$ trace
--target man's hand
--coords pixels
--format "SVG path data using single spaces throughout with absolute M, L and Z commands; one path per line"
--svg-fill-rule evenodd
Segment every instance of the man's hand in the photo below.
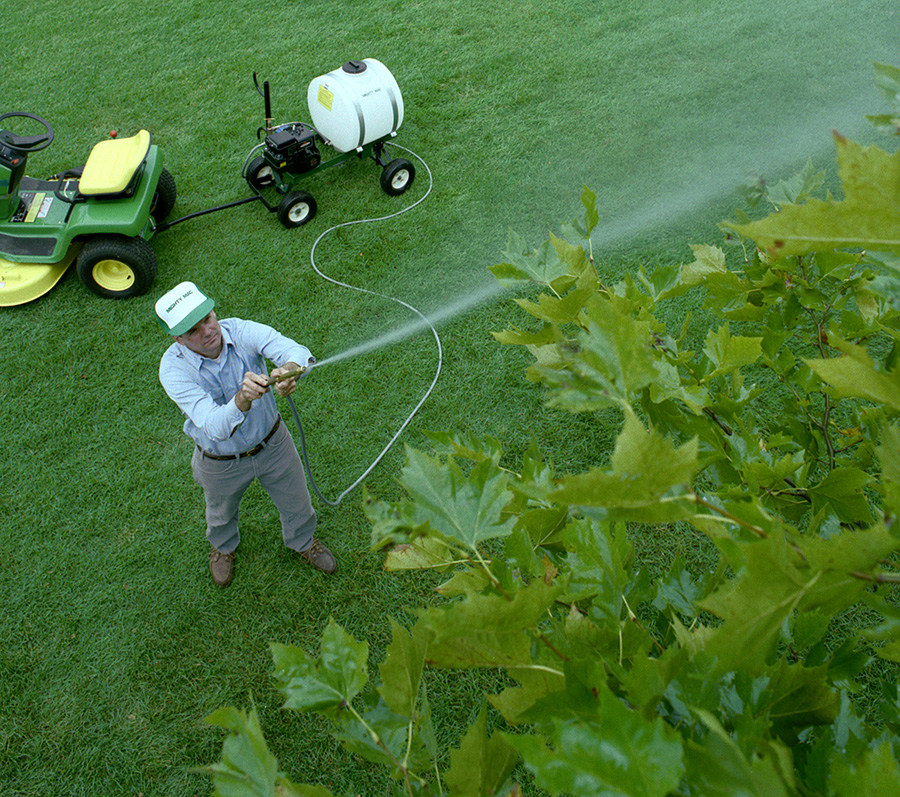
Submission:
M 253 402 L 261 397 L 268 392 L 268 378 L 264 375 L 246 371 L 241 387 L 235 397 L 235 404 L 241 412 L 248 412 Z
M 296 375 L 281 381 L 275 382 L 274 386 L 277 393 L 283 397 L 289 396 L 296 388 L 298 376 Z M 273 370 L 270 375 L 270 380 L 274 381 L 279 376 L 286 373 L 299 370 L 301 366 L 293 362 L 288 362 L 280 367 Z

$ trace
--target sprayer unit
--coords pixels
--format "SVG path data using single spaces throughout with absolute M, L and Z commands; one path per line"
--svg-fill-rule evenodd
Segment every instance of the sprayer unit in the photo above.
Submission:
M 380 183 L 383 191 L 393 197 L 403 193 L 413 184 L 415 169 L 411 162 L 402 158 L 387 160 L 384 151 L 385 143 L 394 137 L 403 120 L 404 106 L 399 86 L 387 67 L 376 59 L 347 61 L 338 69 L 315 78 L 308 86 L 307 101 L 312 125 L 296 122 L 274 125 L 271 109 L 271 95 L 268 80 L 261 89 L 254 72 L 254 81 L 265 102 L 265 126 L 257 131 L 257 137 L 265 140 L 249 154 L 242 174 L 270 211 L 276 212 L 284 227 L 295 227 L 306 223 L 312 219 L 317 209 L 316 201 L 309 192 L 294 190 L 299 180 L 319 170 L 340 164 L 352 157 L 371 158 L 382 168 Z M 265 195 L 271 187 L 284 196 L 277 204 L 268 202 Z M 320 147 L 338 153 L 324 161 Z M 252 157 L 261 148 L 263 154 Z

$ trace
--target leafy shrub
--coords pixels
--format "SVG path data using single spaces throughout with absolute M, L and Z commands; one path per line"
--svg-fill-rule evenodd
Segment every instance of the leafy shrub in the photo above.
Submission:
M 275 675 L 289 708 L 317 712 L 333 720 L 334 734 L 348 749 L 391 770 L 397 794 L 520 794 L 510 775 L 521 759 L 542 790 L 575 795 L 835 795 L 893 793 L 900 778 L 900 701 L 895 666 L 900 660 L 900 609 L 897 604 L 900 492 L 900 155 L 835 137 L 843 199 L 814 197 L 824 181 L 811 167 L 777 186 L 756 185 L 752 199 L 771 203 L 776 212 L 754 221 L 743 215 L 722 225 L 731 247 L 693 246 L 693 261 L 603 284 L 591 256 L 590 235 L 600 222 L 593 193 L 583 191 L 584 217 L 532 252 L 511 237 L 507 261 L 491 270 L 504 284 L 537 284 L 541 294 L 517 303 L 539 323 L 495 334 L 500 343 L 527 347 L 535 358 L 527 377 L 545 385 L 550 405 L 572 413 L 618 410 L 623 422 L 610 459 L 581 474 L 561 474 L 535 445 L 511 471 L 499 441 L 453 432 L 433 435 L 434 453 L 409 449 L 400 479 L 408 498 L 394 503 L 366 500 L 375 547 L 385 548 L 388 571 L 428 568 L 446 572 L 440 604 L 417 608 L 411 629 L 395 624 L 377 685 L 370 682 L 367 646 L 330 621 L 317 652 L 272 644 Z M 221 762 L 209 768 L 219 794 L 331 794 L 324 787 L 292 785 L 265 744 L 256 714 L 225 708 L 208 719 L 230 730 Z M 507 674 L 510 686 L 486 697 L 486 708 L 447 759 L 437 742 L 426 686 L 428 668 L 492 668 Z M 635 556 L 635 539 L 648 528 L 687 529 L 707 540 L 718 556 L 710 568 L 676 558 L 661 578 L 650 579 Z M 670 307 L 697 292 L 718 326 L 697 332 Z M 900 71 L 879 66 L 879 79 L 897 112 L 872 120 L 887 129 L 900 117 Z M 851 699 L 872 656 L 882 661 L 867 689 L 875 699 L 859 706 Z M 846 612 L 860 606 L 877 619 L 866 628 Z M 488 733 L 488 705 L 503 718 L 505 729 Z

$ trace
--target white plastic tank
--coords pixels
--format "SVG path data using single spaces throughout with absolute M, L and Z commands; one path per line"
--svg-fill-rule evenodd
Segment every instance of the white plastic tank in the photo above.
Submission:
M 339 68 L 312 80 L 308 88 L 308 106 L 313 126 L 328 143 L 340 152 L 349 152 L 395 132 L 403 121 L 404 107 L 399 86 L 390 71 L 379 60 L 369 58 L 359 61 L 348 61 Z

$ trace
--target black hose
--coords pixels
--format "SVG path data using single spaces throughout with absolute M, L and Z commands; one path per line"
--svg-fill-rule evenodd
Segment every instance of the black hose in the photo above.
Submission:
M 329 506 L 335 507 L 340 504 L 340 499 L 337 501 L 331 501 L 324 497 L 317 486 L 310 468 L 308 460 L 305 438 L 301 421 L 292 396 L 286 396 L 289 404 L 299 433 L 300 451 L 302 460 L 306 475 L 313 490 L 319 499 Z

